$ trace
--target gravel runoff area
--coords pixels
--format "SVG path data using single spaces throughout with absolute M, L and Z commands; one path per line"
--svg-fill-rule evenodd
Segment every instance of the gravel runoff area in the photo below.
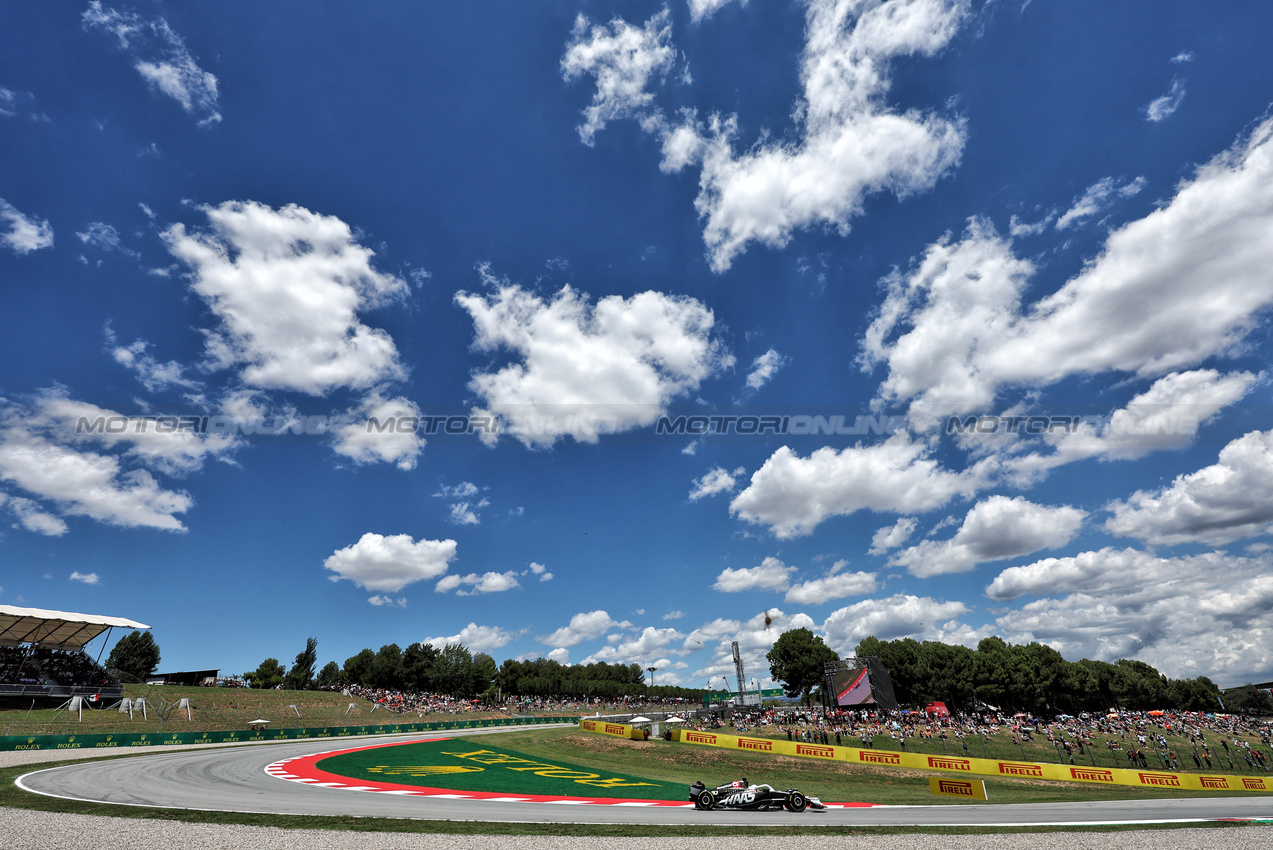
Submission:
M 452 835 L 348 832 L 282 829 L 250 826 L 168 822 L 142 819 L 52 813 L 0 807 L 0 850 L 82 850 L 87 846 L 178 846 L 186 850 L 249 848 L 256 850 L 347 850 L 351 845 L 363 850 L 395 850 L 418 847 L 433 850 L 487 850 L 494 841 L 506 844 L 515 841 L 519 850 L 701 850 L 706 842 L 715 840 L 729 847 L 754 847 L 766 850 L 911 850 L 918 847 L 939 847 L 943 850 L 1142 850 L 1254 850 L 1273 849 L 1273 826 L 1126 831 L 1092 833 L 1074 832 L 968 835 L 888 835 L 815 837 L 775 835 L 671 838 L 645 838 Z M 0 752 L 0 767 L 83 758 L 83 751 Z M 146 747 L 149 752 L 190 747 Z
M 486 850 L 494 843 L 515 844 L 521 850 L 700 850 L 711 841 L 726 847 L 754 847 L 769 850 L 911 850 L 918 847 L 939 847 L 943 850 L 1158 850 L 1256 850 L 1273 847 L 1273 827 L 1184 829 L 1099 833 L 1066 832 L 1019 834 L 949 835 L 797 836 L 647 838 L 442 835 L 294 830 L 232 825 L 192 824 L 81 815 L 56 814 L 0 808 L 0 845 L 6 850 L 81 850 L 88 846 L 125 846 L 180 847 L 187 850 L 225 850 L 232 847 L 259 850 L 375 850 L 426 848 L 430 850 Z

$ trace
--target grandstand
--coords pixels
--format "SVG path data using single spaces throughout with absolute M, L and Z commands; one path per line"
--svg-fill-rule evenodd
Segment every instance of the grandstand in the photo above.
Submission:
M 0 605 L 0 700 L 66 701 L 75 696 L 108 699 L 122 697 L 124 690 L 118 679 L 110 674 L 86 652 L 87 645 L 100 636 L 109 634 L 113 628 L 150 629 L 146 625 L 122 618 Z

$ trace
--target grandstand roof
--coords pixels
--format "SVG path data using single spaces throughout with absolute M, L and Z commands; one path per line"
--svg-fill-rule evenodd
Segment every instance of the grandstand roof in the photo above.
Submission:
M 150 629 L 147 625 L 123 618 L 0 605 L 0 645 L 15 646 L 25 642 L 58 648 L 79 649 L 105 631 L 115 627 L 134 629 Z

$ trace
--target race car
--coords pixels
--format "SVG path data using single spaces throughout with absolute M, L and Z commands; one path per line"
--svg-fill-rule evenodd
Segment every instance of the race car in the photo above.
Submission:
M 818 798 L 807 796 L 795 789 L 779 791 L 766 784 L 749 784 L 745 777 L 739 781 L 723 784 L 709 789 L 699 780 L 690 786 L 689 798 L 698 810 L 746 810 L 763 811 L 783 809 L 793 812 L 802 812 L 807 808 L 814 811 L 824 811 L 827 807 Z

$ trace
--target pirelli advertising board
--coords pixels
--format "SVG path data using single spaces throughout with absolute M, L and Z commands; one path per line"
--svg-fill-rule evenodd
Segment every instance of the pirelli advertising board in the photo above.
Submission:
M 624 724 L 595 719 L 581 718 L 580 723 L 580 730 L 636 740 L 642 740 L 646 737 L 645 730 L 628 724 Z
M 1186 773 L 1117 768 L 1086 767 L 1075 765 L 942 756 L 886 750 L 864 749 L 679 729 L 672 733 L 674 739 L 682 743 L 698 745 L 889 767 L 934 770 L 969 776 L 997 776 L 1005 778 L 1030 778 L 1072 782 L 1189 790 L 1203 790 L 1273 792 L 1273 777 Z

